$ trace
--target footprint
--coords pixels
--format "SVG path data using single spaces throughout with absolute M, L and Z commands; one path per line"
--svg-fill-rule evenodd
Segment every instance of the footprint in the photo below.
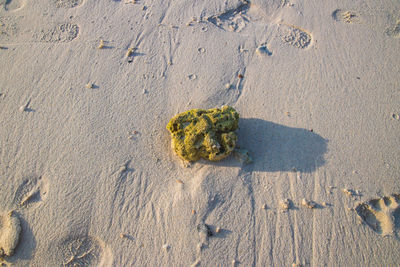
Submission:
M 82 0 L 54 0 L 56 6 L 60 8 L 71 8 L 76 7 L 82 4 Z
M 386 196 L 382 198 L 369 200 L 368 202 L 362 203 L 358 205 L 355 209 L 358 215 L 364 222 L 376 232 L 381 235 L 385 236 L 390 235 L 394 236 L 398 236 L 398 231 L 400 227 L 400 194 L 394 194 L 388 197 Z
M 62 262 L 62 266 L 97 266 L 104 265 L 105 260 L 104 257 L 104 247 L 103 242 L 96 238 L 91 236 L 83 235 L 85 236 L 72 237 L 68 237 L 61 241 L 59 245 L 59 250 Z
M 19 32 L 19 30 L 16 23 L 15 24 L 15 19 L 0 17 L 0 41 L 7 41 L 11 39 L 16 36 Z
M 6 256 L 11 256 L 14 254 L 14 250 L 18 244 L 21 231 L 21 227 L 20 222 L 17 216 L 16 216 L 12 211 L 8 213 L 0 214 L 0 259 Z
M 15 11 L 20 9 L 25 5 L 25 1 L 23 0 L 0 0 L 3 2 L 0 5 L 3 5 L 3 8 L 7 11 Z
M 29 207 L 37 203 L 42 201 L 46 198 L 49 188 L 49 184 L 47 180 L 41 176 L 31 176 L 26 178 L 18 188 L 15 194 L 14 203 L 19 207 Z
M 332 18 L 336 21 L 348 23 L 360 22 L 360 18 L 359 16 L 356 12 L 338 9 L 336 9 L 332 14 Z
M 396 20 L 398 21 L 392 26 L 387 29 L 385 33 L 389 36 L 395 38 L 399 38 L 400 36 L 400 20 Z
M 250 4 L 248 3 L 241 3 L 237 8 L 229 10 L 219 15 L 212 16 L 207 19 L 210 22 L 216 26 L 226 31 L 239 32 L 246 26 L 246 18 L 245 14 L 248 9 L 250 8 Z
M 310 33 L 309 33 L 305 30 L 293 25 L 283 24 L 282 23 L 280 28 L 281 34 L 281 38 L 283 42 L 294 47 L 304 49 L 308 47 L 311 43 L 312 38 Z
M 219 28 L 225 31 L 236 32 L 240 32 L 246 28 L 246 26 L 265 28 L 265 26 L 268 22 L 266 20 L 266 14 L 257 6 L 248 2 L 244 2 L 235 8 L 228 10 L 221 14 L 211 16 L 207 18 L 207 21 L 213 24 Z
M 42 30 L 35 38 L 39 40 L 37 41 L 53 43 L 60 42 L 69 42 L 73 40 L 78 36 L 79 32 L 79 26 L 75 24 L 67 23 L 61 23 L 63 24 L 59 24 L 52 28 L 46 30 Z

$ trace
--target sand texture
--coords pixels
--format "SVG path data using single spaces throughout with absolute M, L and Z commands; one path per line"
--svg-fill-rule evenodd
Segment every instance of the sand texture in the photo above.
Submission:
M 400 266 L 400 134 L 400 1 L 348 0 L 317 1 L 312 0 L 57 0 L 40 1 L 4 0 L 0 3 L 0 221 L 1 266 Z M 171 148 L 171 136 L 166 127 L 171 118 L 187 110 L 219 108 L 226 105 L 233 107 L 240 115 L 236 146 L 232 153 L 221 161 L 213 162 L 202 159 L 192 163 L 182 161 Z

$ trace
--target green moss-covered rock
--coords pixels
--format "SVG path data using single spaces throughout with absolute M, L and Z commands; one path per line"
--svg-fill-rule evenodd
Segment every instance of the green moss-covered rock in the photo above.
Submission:
M 179 114 L 172 118 L 166 127 L 171 133 L 172 141 L 171 145 L 178 156 L 188 161 L 196 161 L 202 158 L 213 161 L 217 161 L 226 157 L 234 150 L 238 136 L 234 132 L 238 127 L 239 115 L 234 108 L 227 106 L 220 108 L 215 108 L 207 110 L 201 109 L 193 109 Z

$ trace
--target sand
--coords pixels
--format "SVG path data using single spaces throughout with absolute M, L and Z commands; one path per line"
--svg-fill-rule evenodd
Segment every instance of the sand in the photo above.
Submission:
M 22 229 L 14 253 L 1 259 L 4 266 L 365 266 L 398 266 L 400 261 L 400 212 L 398 196 L 400 192 L 400 77 L 400 1 L 343 1 L 255 0 L 246 2 L 231 0 L 188 1 L 110 0 L 52 0 L 46 1 L 2 0 L 0 8 L 0 214 L 12 212 Z M 228 105 L 239 111 L 238 152 L 219 162 L 198 161 L 190 164 L 182 162 L 171 150 L 167 123 L 176 114 L 192 108 L 208 109 Z M 2 226 L 0 240 L 6 240 L 14 231 Z

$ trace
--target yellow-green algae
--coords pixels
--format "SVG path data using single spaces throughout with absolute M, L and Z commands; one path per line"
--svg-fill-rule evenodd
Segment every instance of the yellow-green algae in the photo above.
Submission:
M 234 132 L 238 127 L 239 119 L 239 115 L 234 108 L 227 106 L 205 110 L 203 109 L 194 109 L 178 114 L 170 120 L 166 128 L 171 132 L 172 141 L 171 145 L 178 156 L 187 161 L 196 161 L 202 158 L 212 161 L 218 161 L 228 156 L 235 148 L 237 140 L 237 136 Z

